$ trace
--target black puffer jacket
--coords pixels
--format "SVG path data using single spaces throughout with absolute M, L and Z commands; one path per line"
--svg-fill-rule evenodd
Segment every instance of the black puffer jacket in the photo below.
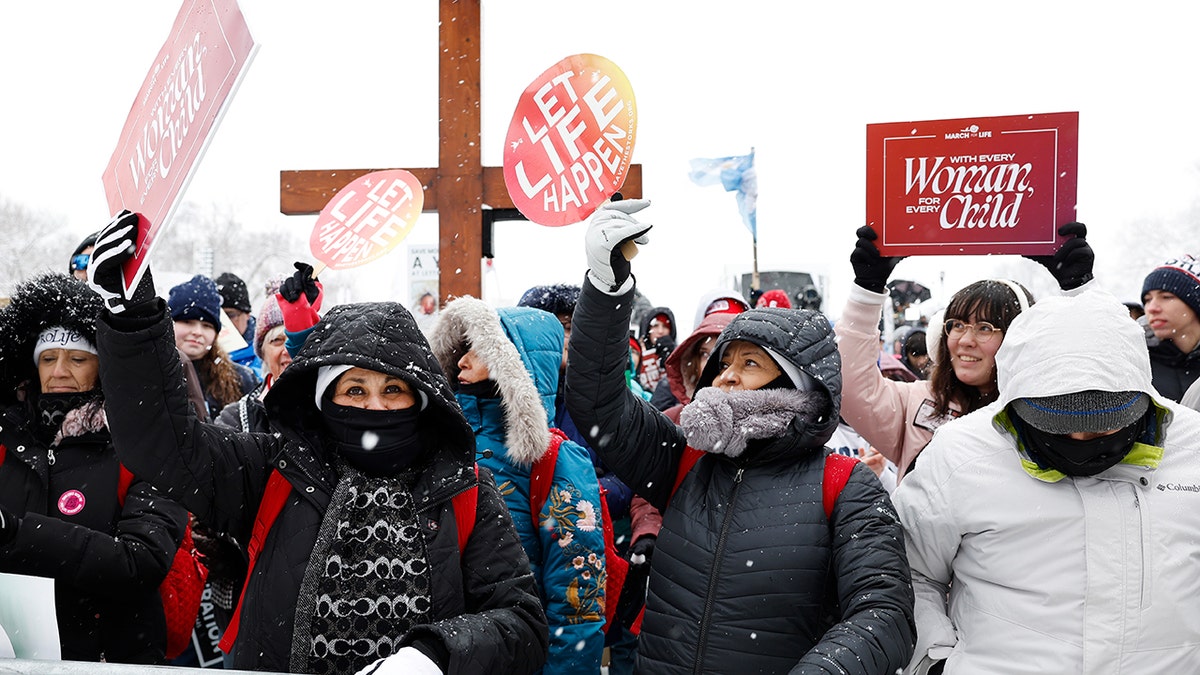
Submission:
M 293 486 L 288 499 L 268 535 L 246 589 L 239 635 L 233 651 L 235 669 L 288 671 L 292 656 L 295 613 L 300 587 L 338 477 L 318 428 L 320 416 L 313 400 L 318 366 L 348 364 L 402 377 L 430 399 L 421 421 L 423 444 L 433 458 L 410 487 L 420 516 L 431 573 L 434 621 L 411 630 L 403 641 L 447 657 L 448 673 L 534 672 L 545 661 L 548 637 L 546 623 L 527 559 L 502 501 L 487 470 L 480 470 L 476 526 L 460 559 L 452 497 L 475 484 L 473 436 L 438 365 L 408 311 L 395 302 L 335 306 L 313 330 L 303 348 L 264 400 L 273 433 L 242 433 L 197 422 L 181 392 L 171 324 L 159 302 L 158 313 L 146 318 L 104 315 L 98 333 L 104 385 L 113 402 L 109 412 L 114 437 L 129 441 L 121 447 L 123 461 L 162 488 L 180 497 L 199 519 L 243 542 L 248 541 L 270 471 L 276 468 Z
M 1184 393 L 1200 376 L 1200 348 L 1185 354 L 1170 340 L 1159 341 L 1151 338 L 1148 343 L 1152 374 L 1153 387 L 1165 397 L 1177 402 L 1181 400 Z
M 913 596 L 900 525 L 886 492 L 864 464 L 855 467 L 828 521 L 822 507 L 823 445 L 837 425 L 840 396 L 839 360 L 827 320 L 815 311 L 764 309 L 741 313 L 722 334 L 717 347 L 740 337 L 771 348 L 823 385 L 830 404 L 827 415 L 808 425 L 796 418 L 783 436 L 752 442 L 739 457 L 705 453 L 672 496 L 677 469 L 688 440 L 680 428 L 625 388 L 622 373 L 631 294 L 612 298 L 586 281 L 574 317 L 567 372 L 568 407 L 582 429 L 592 429 L 591 442 L 610 466 L 655 507 L 665 509 L 652 569 L 638 659 L 639 673 L 893 673 L 907 665 L 914 645 Z M 714 357 L 701 377 L 699 389 L 711 383 L 719 367 Z

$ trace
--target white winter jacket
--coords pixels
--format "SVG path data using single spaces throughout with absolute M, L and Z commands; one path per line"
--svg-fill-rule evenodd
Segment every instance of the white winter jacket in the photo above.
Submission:
M 941 427 L 923 453 L 919 467 L 900 484 L 893 498 L 904 526 L 917 600 L 918 643 L 909 672 L 924 674 L 935 660 L 947 659 L 944 673 L 1200 673 L 1200 414 L 1161 397 L 1153 390 L 1143 333 L 1113 296 L 1093 291 L 1074 298 L 1058 297 L 1044 299 L 1014 320 L 997 355 L 999 401 Z M 1122 463 L 1092 477 L 1071 477 L 1038 467 L 1021 448 L 1004 408 L 1014 398 L 1057 395 L 1082 390 L 1141 391 L 1153 396 L 1156 423 Z

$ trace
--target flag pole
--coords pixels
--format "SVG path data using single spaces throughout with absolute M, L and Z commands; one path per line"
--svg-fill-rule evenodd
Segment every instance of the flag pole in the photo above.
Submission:
M 760 283 L 757 253 L 757 238 L 755 235 L 752 239 L 753 259 L 752 284 L 751 287 L 752 291 L 756 291 L 760 290 Z

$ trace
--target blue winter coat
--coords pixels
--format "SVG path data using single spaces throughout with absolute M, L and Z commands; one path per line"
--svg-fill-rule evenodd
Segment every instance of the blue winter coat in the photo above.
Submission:
M 587 449 L 567 439 L 560 445 L 549 495 L 535 521 L 531 512 L 530 489 L 531 466 L 549 447 L 548 420 L 553 419 L 563 344 L 563 328 L 552 314 L 528 307 L 494 309 L 478 299 L 466 297 L 447 303 L 430 342 L 451 383 L 459 381 L 458 361 L 469 346 L 488 368 L 497 395 L 471 395 L 459 389 L 455 394 L 476 436 L 477 462 L 491 471 L 510 512 L 538 583 L 549 626 L 550 652 L 542 673 L 599 673 L 603 642 L 606 575 L 599 486 Z

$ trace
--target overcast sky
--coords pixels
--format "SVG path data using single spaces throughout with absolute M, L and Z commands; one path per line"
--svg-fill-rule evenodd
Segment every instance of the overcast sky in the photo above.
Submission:
M 571 53 L 599 53 L 624 69 L 638 100 L 638 129 L 633 161 L 643 165 L 652 242 L 633 263 L 641 288 L 651 300 L 689 318 L 702 291 L 723 284 L 731 271 L 751 268 L 751 242 L 730 192 L 696 186 L 687 179 L 688 160 L 757 151 L 759 188 L 759 268 L 811 271 L 827 279 L 827 313 L 839 315 L 852 274 L 847 259 L 865 215 L 865 128 L 868 123 L 1068 111 L 1080 112 L 1078 218 L 1090 226 L 1102 284 L 1124 299 L 1136 299 L 1146 269 L 1119 263 L 1141 257 L 1127 233 L 1140 222 L 1176 223 L 1196 200 L 1200 145 L 1194 32 L 1200 20 L 1197 2 L 1113 4 L 1051 1 L 994 3 L 922 2 L 785 3 L 770 0 L 600 3 L 485 0 L 483 10 L 482 154 L 485 165 L 500 166 L 505 133 L 520 93 L 539 73 Z M 368 0 L 312 1 L 242 0 L 241 7 L 260 49 L 184 197 L 191 202 L 230 205 L 249 226 L 310 232 L 316 217 L 278 214 L 279 170 L 436 166 L 437 159 L 437 2 Z M 101 179 L 132 101 L 180 6 L 174 0 L 63 1 L 0 3 L 0 195 L 50 215 L 80 238 L 108 221 Z M 511 303 L 532 284 L 582 280 L 584 224 L 556 228 L 506 222 L 497 225 L 497 258 L 484 286 L 496 303 Z M 930 257 L 907 259 L 895 273 L 949 293 L 976 278 L 1004 274 L 1038 287 L 1050 277 L 1028 260 L 999 256 L 990 258 Z M 428 215 L 392 255 L 359 271 L 327 272 L 325 282 L 354 289 L 355 299 L 405 299 L 405 243 L 436 243 L 436 217 Z M 1150 254 L 1156 260 L 1196 247 L 1193 239 Z

